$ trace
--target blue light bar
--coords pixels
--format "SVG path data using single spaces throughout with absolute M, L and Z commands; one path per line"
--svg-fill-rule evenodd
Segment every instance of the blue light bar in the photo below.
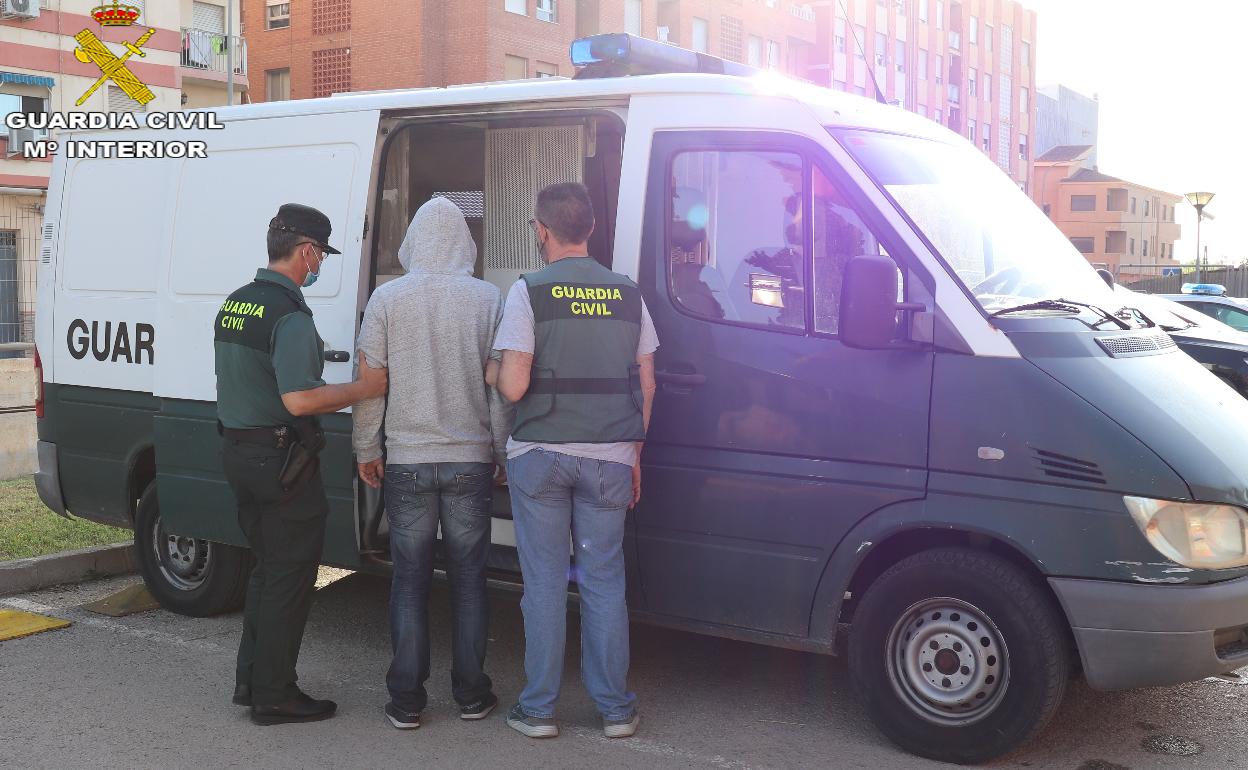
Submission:
M 1181 288 L 1181 292 L 1185 294 L 1222 296 L 1226 294 L 1226 290 L 1225 286 L 1219 284 L 1203 283 L 1184 283 Z
M 747 76 L 758 74 L 760 70 L 672 45 L 623 33 L 609 33 L 575 40 L 571 46 L 570 55 L 572 63 L 579 70 L 577 77 L 611 77 L 633 75 L 670 73 L 708 73 Z

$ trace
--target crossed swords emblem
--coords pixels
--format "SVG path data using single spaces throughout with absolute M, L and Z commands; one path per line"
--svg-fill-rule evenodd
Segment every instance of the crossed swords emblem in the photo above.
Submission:
M 83 63 L 93 62 L 101 70 L 102 76 L 76 101 L 76 106 L 80 106 L 101 86 L 110 80 L 131 98 L 143 105 L 153 100 L 156 95 L 126 67 L 126 61 L 133 55 L 146 58 L 146 52 L 141 49 L 155 33 L 156 29 L 149 29 L 134 43 L 124 42 L 127 51 L 120 57 L 113 54 L 97 36 L 89 30 L 85 29 L 74 36 L 79 45 L 74 52 L 76 58 Z

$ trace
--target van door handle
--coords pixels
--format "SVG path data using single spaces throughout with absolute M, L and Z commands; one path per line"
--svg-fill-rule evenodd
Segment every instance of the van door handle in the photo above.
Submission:
M 346 351 L 334 350 L 326 349 L 323 354 L 323 359 L 327 362 L 334 362 L 336 363 L 349 362 L 351 357 L 350 352 Z
M 661 384 L 685 387 L 699 386 L 705 384 L 706 380 L 706 376 L 702 374 L 692 373 L 680 373 L 661 370 L 656 370 L 655 375 L 656 381 Z

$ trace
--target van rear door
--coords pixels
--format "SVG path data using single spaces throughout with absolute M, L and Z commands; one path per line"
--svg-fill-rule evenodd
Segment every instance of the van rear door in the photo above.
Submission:
M 265 242 L 268 223 L 283 203 L 295 202 L 317 207 L 329 217 L 333 230 L 329 242 L 343 254 L 326 258 L 318 282 L 304 292 L 327 350 L 348 351 L 352 360 L 325 363 L 324 379 L 331 384 L 351 381 L 361 279 L 365 266 L 361 251 L 380 114 L 377 110 L 227 121 L 225 130 L 197 133 L 196 138 L 208 140 L 208 159 L 186 160 L 173 192 L 176 202 L 165 272 L 158 280 L 155 395 L 163 399 L 156 429 L 158 477 L 163 517 L 181 534 L 226 542 L 242 543 L 233 513 L 234 503 L 220 469 L 215 421 L 214 318 L 226 296 L 249 281 L 267 261 Z M 323 465 L 331 512 L 327 551 L 355 556 L 353 481 L 350 472 L 349 419 L 325 419 L 329 442 Z

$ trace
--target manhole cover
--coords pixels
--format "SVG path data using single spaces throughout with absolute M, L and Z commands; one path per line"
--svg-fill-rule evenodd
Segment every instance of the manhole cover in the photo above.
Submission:
M 1203 752 L 1203 746 L 1195 741 L 1181 736 L 1163 735 L 1154 735 L 1146 738 L 1142 741 L 1142 745 L 1145 750 L 1155 754 L 1175 756 L 1193 756 Z

